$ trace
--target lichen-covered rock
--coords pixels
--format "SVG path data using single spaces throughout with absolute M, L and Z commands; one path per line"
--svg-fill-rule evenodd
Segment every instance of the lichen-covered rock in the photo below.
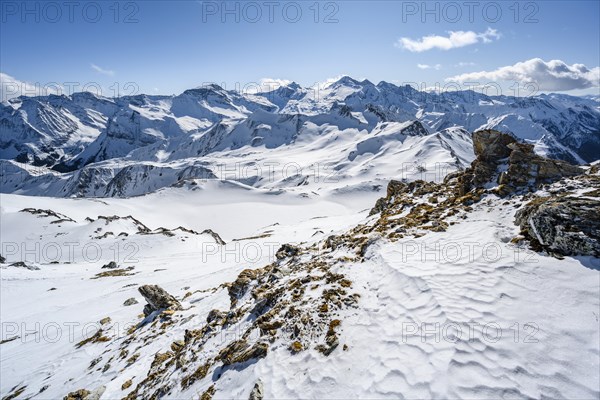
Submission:
M 276 258 L 279 260 L 289 257 L 293 257 L 299 254 L 300 250 L 299 248 L 290 244 L 283 244 L 278 250 L 276 253 Z
M 388 199 L 398 194 L 406 192 L 407 188 L 407 184 L 400 181 L 395 180 L 391 180 L 388 184 L 386 194 Z
M 130 298 L 126 300 L 125 301 L 123 304 L 125 306 L 129 306 L 133 305 L 138 304 L 138 301 L 134 298 Z
M 387 203 L 387 198 L 379 198 L 376 202 L 374 207 L 370 210 L 369 216 L 371 216 L 382 212 L 386 209 Z
M 481 130 L 473 133 L 473 146 L 475 155 L 481 160 L 491 162 L 496 162 L 509 156 L 511 152 L 509 145 L 517 142 L 517 139 L 512 135 L 494 130 Z
M 256 279 L 258 275 L 257 271 L 249 269 L 245 269 L 240 273 L 235 281 L 229 286 L 228 291 L 232 305 L 240 298 L 245 294 L 249 286 L 250 282 Z
M 493 130 L 484 130 L 473 133 L 473 140 L 474 150 L 477 157 L 466 171 L 457 177 L 457 195 L 463 196 L 474 188 L 483 188 L 489 183 L 497 183 L 504 186 L 502 191 L 497 193 L 509 193 L 516 190 L 537 188 L 540 184 L 552 182 L 568 177 L 583 174 L 583 169 L 563 161 L 549 159 L 535 154 L 533 144 L 519 143 L 512 135 Z
M 432 193 L 435 191 L 436 184 L 432 182 L 428 182 L 423 180 L 418 180 L 407 183 L 395 180 L 391 180 L 388 184 L 386 193 L 386 197 L 379 199 L 371 210 L 369 215 L 372 215 L 383 212 L 394 202 L 403 195 L 408 194 L 413 194 L 417 196 Z
M 206 319 L 207 323 L 209 323 L 209 324 L 214 321 L 219 321 L 224 319 L 226 315 L 222 312 L 220 310 L 214 309 L 210 311 Z
M 144 285 L 138 288 L 139 291 L 148 303 L 144 308 L 144 314 L 148 317 L 152 312 L 160 310 L 181 310 L 182 307 L 178 300 L 163 289 L 157 285 Z
M 243 363 L 252 359 L 259 358 L 263 358 L 267 355 L 268 349 L 268 344 L 260 342 L 251 346 L 244 340 L 238 340 L 222 350 L 219 356 L 224 365 L 229 365 L 239 363 Z
M 106 388 L 105 386 L 101 386 L 94 390 L 90 391 L 85 389 L 80 389 L 76 391 L 70 393 L 64 397 L 64 400 L 99 400 L 104 392 L 105 392 Z
M 583 169 L 563 161 L 550 159 L 536 155 L 533 150 L 533 145 L 521 143 L 513 143 L 508 146 L 511 151 L 508 161 L 508 169 L 499 176 L 498 183 L 505 184 L 515 187 L 537 186 L 542 183 L 546 183 L 560 180 L 561 178 L 579 175 L 583 173 Z
M 65 395 L 64 400 L 87 400 L 91 392 L 89 390 L 83 389 L 79 389 L 79 390 L 72 392 L 70 392 L 66 397 Z
M 534 200 L 516 213 L 516 224 L 520 227 L 523 234 L 535 244 L 539 244 L 542 248 L 563 255 L 588 255 L 600 257 L 600 211 L 600 201 L 595 200 L 567 197 L 548 197 Z

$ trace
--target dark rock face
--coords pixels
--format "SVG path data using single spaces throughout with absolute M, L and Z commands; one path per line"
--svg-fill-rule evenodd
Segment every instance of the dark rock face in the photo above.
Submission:
M 422 123 L 418 121 L 415 121 L 402 130 L 402 134 L 404 134 L 408 136 L 427 136 L 429 133 Z
M 11 267 L 24 268 L 33 271 L 40 270 L 40 268 L 38 267 L 29 265 L 24 262 L 21 261 L 10 264 L 9 267 Z
M 511 151 L 508 161 L 509 165 L 508 170 L 500 175 L 498 184 L 507 184 L 513 187 L 525 187 L 532 183 L 536 185 L 559 180 L 564 177 L 576 176 L 583 173 L 583 169 L 563 161 L 549 159 L 536 155 L 533 151 L 533 145 L 518 143 L 512 143 L 507 146 Z
M 139 291 L 148 303 L 144 308 L 144 313 L 146 316 L 150 315 L 154 311 L 167 309 L 172 310 L 181 310 L 182 307 L 178 300 L 163 289 L 157 285 L 145 285 L 138 288 Z
M 226 243 L 220 236 L 220 235 L 210 229 L 206 229 L 200 233 L 205 234 L 211 235 L 218 245 L 225 245 Z
M 508 146 L 509 145 L 517 142 L 517 139 L 508 134 L 493 130 L 485 130 L 481 131 L 473 132 L 473 139 L 474 153 L 481 161 L 496 162 L 509 156 L 511 152 Z
M 244 340 L 241 340 L 234 342 L 220 352 L 219 357 L 223 362 L 224 365 L 228 365 L 247 362 L 253 359 L 262 358 L 266 357 L 268 350 L 268 344 L 259 342 L 251 346 Z
M 211 323 L 214 321 L 218 321 L 223 320 L 226 316 L 224 313 L 219 310 L 215 309 L 214 309 L 209 312 L 209 313 L 206 319 L 207 323 Z
M 583 170 L 566 162 L 545 158 L 534 153 L 533 145 L 518 142 L 514 137 L 508 134 L 493 130 L 485 130 L 473 132 L 473 140 L 474 150 L 477 157 L 470 167 L 463 174 L 458 177 L 458 194 L 462 196 L 475 188 L 483 188 L 487 183 L 494 182 L 503 185 L 499 193 L 507 194 L 516 190 L 537 188 L 540 184 L 557 181 L 564 177 L 568 177 L 583 174 Z
M 237 300 L 243 296 L 246 292 L 251 282 L 257 278 L 258 272 L 254 270 L 249 269 L 245 269 L 240 273 L 235 281 L 229 286 L 228 291 L 230 298 L 232 304 L 235 304 Z
M 101 267 L 103 269 L 116 269 L 118 267 L 115 261 L 112 261 L 108 263 Z
M 523 234 L 542 248 L 563 255 L 590 255 L 600 258 L 600 201 L 588 199 L 565 197 L 538 198 L 517 212 L 515 222 L 521 229 Z

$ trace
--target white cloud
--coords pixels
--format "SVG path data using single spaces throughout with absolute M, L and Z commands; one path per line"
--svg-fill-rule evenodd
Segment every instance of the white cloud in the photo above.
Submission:
M 467 73 L 448 78 L 445 81 L 464 82 L 505 81 L 516 82 L 523 84 L 535 84 L 540 91 L 565 91 L 579 89 L 583 89 L 600 86 L 600 67 L 596 67 L 591 69 L 582 64 L 577 64 L 569 65 L 560 60 L 553 60 L 546 62 L 539 58 L 535 58 L 525 61 L 516 63 L 514 65 L 502 67 L 492 71 L 486 71 Z
M 44 84 L 21 81 L 7 74 L 0 72 L 0 101 L 4 101 L 21 96 L 45 96 L 51 94 L 59 94 L 63 93 L 64 88 L 60 85 L 56 83 L 52 83 Z
M 477 64 L 473 62 L 460 62 L 455 65 L 455 67 L 463 68 L 462 67 L 474 66 Z
M 449 31 L 447 36 L 429 35 L 416 40 L 404 37 L 399 39 L 395 46 L 413 52 L 422 52 L 434 49 L 448 50 L 467 46 L 479 43 L 489 43 L 500 38 L 500 34 L 496 29 L 488 28 L 485 32 L 479 33 L 472 31 Z
M 107 70 L 100 67 L 92 63 L 91 66 L 92 69 L 101 74 L 109 76 L 113 76 L 115 75 L 115 71 L 111 70 Z
M 440 70 L 442 67 L 442 65 L 440 64 L 433 65 L 423 64 L 417 64 L 417 66 L 418 68 L 423 70 L 430 69 Z

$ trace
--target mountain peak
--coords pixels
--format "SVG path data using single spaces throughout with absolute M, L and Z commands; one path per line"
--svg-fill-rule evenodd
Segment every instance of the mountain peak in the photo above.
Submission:
M 297 82 L 293 81 L 292 82 L 286 85 L 283 85 L 283 86 L 294 90 L 298 90 L 302 88 Z
M 338 79 L 330 83 L 328 86 L 360 86 L 361 82 L 358 81 L 347 75 L 343 75 Z

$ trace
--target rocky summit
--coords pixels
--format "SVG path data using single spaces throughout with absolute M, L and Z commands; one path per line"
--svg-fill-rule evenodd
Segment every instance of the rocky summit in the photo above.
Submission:
M 461 193 L 465 194 L 473 188 L 481 188 L 491 183 L 496 183 L 501 186 L 497 189 L 503 193 L 526 189 L 534 189 L 545 183 L 553 182 L 565 177 L 569 177 L 582 174 L 584 170 L 565 161 L 549 159 L 536 154 L 532 145 L 520 142 L 512 135 L 493 130 L 473 132 L 473 148 L 477 157 L 464 174 L 460 174 L 461 186 Z

